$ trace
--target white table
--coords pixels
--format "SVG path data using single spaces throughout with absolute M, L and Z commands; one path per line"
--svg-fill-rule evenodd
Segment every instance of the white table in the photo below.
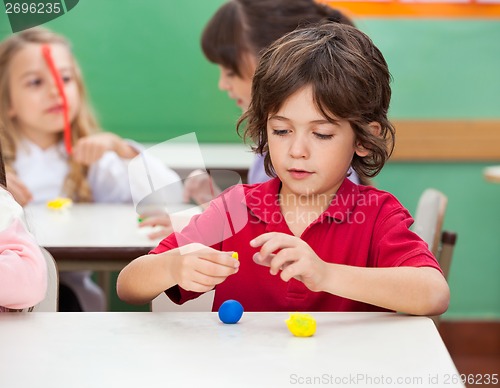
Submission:
M 161 161 L 167 166 L 174 169 L 182 178 L 186 178 L 192 171 L 198 169 L 209 170 L 217 185 L 223 189 L 238 183 L 246 183 L 248 171 L 249 167 L 253 164 L 255 155 L 251 150 L 250 146 L 246 145 L 242 142 L 233 144 L 221 143 L 209 144 L 205 143 L 199 144 L 196 140 L 195 134 L 188 134 L 175 139 L 166 141 L 158 144 L 143 144 L 146 149 L 145 153 Z
M 150 240 L 147 236 L 151 228 L 138 228 L 138 216 L 132 204 L 74 204 L 69 208 L 62 211 L 54 211 L 49 209 L 44 205 L 29 205 L 24 209 L 30 229 L 35 236 L 39 244 L 47 249 L 56 259 L 60 270 L 92 270 L 119 271 L 132 259 L 146 253 L 158 244 L 159 240 Z M 199 208 L 188 205 L 178 205 L 171 214 L 171 218 L 176 228 L 180 228 L 188 223 L 191 217 L 200 212 Z
M 147 253 L 158 244 L 160 240 L 151 240 L 146 236 L 153 230 L 149 227 L 143 228 L 138 228 L 138 216 L 132 204 L 73 204 L 70 208 L 60 211 L 49 210 L 45 205 L 30 205 L 25 208 L 25 213 L 29 227 L 40 245 L 47 249 L 55 259 L 60 271 L 72 271 L 89 270 L 98 272 L 100 285 L 108 296 L 111 289 L 109 271 L 119 271 L 134 259 Z M 178 205 L 174 208 L 169 209 L 171 220 L 177 231 L 187 224 L 192 216 L 201 212 L 199 207 L 188 205 Z
M 215 313 L 13 313 L 0 315 L 0 369 L 3 373 L 1 385 L 6 388 L 58 387 L 132 387 L 266 387 L 313 386 L 310 382 L 317 378 L 324 386 L 464 387 L 458 380 L 458 373 L 432 321 L 423 317 L 411 317 L 387 313 L 312 313 L 317 321 L 317 332 L 313 337 L 305 338 L 292 337 L 284 322 L 288 313 L 245 313 L 237 325 L 225 325 L 219 322 Z
M 168 167 L 176 169 L 185 169 L 191 171 L 195 169 L 206 168 L 224 169 L 245 170 L 250 167 L 254 159 L 254 155 L 249 146 L 242 143 L 244 142 L 231 144 L 223 143 L 204 143 L 200 144 L 195 142 L 193 137 L 192 142 L 171 142 L 167 141 L 160 144 L 152 144 L 146 143 L 144 146 L 149 154 L 165 163 Z

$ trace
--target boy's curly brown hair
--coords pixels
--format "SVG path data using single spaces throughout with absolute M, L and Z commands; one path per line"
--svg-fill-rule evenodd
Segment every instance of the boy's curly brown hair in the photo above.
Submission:
M 344 119 L 348 121 L 355 133 L 356 141 L 370 153 L 365 158 L 353 154 L 352 167 L 359 175 L 372 177 L 379 173 L 393 151 L 395 137 L 395 130 L 387 117 L 391 95 L 390 83 L 391 79 L 387 64 L 382 54 L 367 35 L 352 26 L 336 23 L 325 23 L 293 31 L 272 44 L 262 55 L 253 79 L 251 104 L 238 123 L 238 133 L 243 127 L 245 140 L 249 138 L 255 143 L 254 151 L 265 155 L 265 167 L 268 174 L 275 175 L 268 151 L 267 122 L 270 115 L 275 114 L 289 97 L 306 86 L 312 86 L 314 102 L 321 113 L 328 119 Z M 373 121 L 379 123 L 381 128 L 378 133 L 374 133 L 370 125 Z

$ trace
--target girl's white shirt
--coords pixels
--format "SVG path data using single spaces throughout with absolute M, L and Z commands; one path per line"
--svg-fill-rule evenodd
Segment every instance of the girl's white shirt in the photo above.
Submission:
M 33 196 L 33 203 L 42 203 L 63 195 L 63 184 L 69 169 L 68 160 L 63 141 L 45 150 L 27 139 L 23 139 L 19 145 L 13 166 L 18 176 L 31 192 Z M 92 192 L 94 201 L 102 203 L 121 203 L 132 202 L 132 193 L 135 199 L 140 199 L 152 194 L 152 190 L 149 186 L 147 177 L 134 177 L 132 181 L 129 180 L 128 166 L 129 160 L 120 158 L 115 152 L 108 151 L 96 162 L 90 166 L 87 178 Z M 182 203 L 182 183 L 180 177 L 172 170 L 163 165 L 160 161 L 148 157 L 148 167 L 151 174 L 169 184 L 168 203 Z M 128 143 L 140 152 L 142 147 L 133 141 Z
M 20 220 L 23 225 L 26 226 L 23 209 L 14 199 L 10 193 L 2 187 L 0 185 L 0 232 L 6 230 L 13 222 L 16 219 Z

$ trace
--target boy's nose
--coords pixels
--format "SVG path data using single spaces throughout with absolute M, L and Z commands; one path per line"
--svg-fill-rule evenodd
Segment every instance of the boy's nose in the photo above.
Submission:
M 305 139 L 301 136 L 295 136 L 290 146 L 289 153 L 292 158 L 306 158 L 308 155 L 308 148 L 306 139 Z

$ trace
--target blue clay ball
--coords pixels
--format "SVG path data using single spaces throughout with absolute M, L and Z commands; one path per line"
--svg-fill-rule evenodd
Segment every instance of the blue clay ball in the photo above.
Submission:
M 242 316 L 244 310 L 242 304 L 235 300 L 227 300 L 219 307 L 218 314 L 219 318 L 223 323 L 228 324 L 234 324 L 238 322 Z

